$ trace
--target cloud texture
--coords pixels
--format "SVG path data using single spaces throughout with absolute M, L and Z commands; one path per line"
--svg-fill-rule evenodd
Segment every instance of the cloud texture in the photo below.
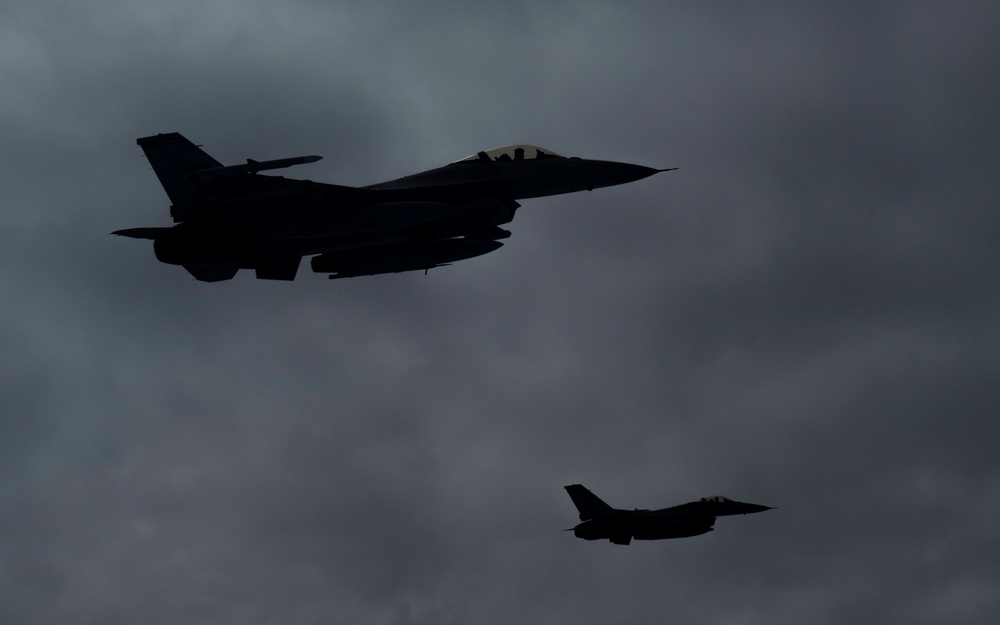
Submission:
M 62 3 L 0 3 L 0 190 L 0 622 L 9 623 L 787 623 L 1000 623 L 1000 460 L 1000 182 L 1000 8 L 970 1 L 960 10 L 931 2 L 819 3 L 505 2 L 142 2 Z M 134 139 L 179 130 L 225 164 L 314 153 L 326 159 L 286 173 L 339 184 L 364 185 L 434 167 L 494 145 L 529 141 L 565 154 L 681 169 L 622 187 L 523 202 L 502 250 L 438 270 L 331 282 L 304 270 L 294 283 L 257 281 L 246 271 L 229 283 L 205 284 L 155 260 L 148 243 L 106 236 L 117 228 L 169 225 L 168 201 Z M 616 507 L 659 508 L 715 494 L 779 507 L 765 515 L 721 519 L 709 536 L 620 546 L 574 539 L 576 512 L 561 486 L 581 481 Z

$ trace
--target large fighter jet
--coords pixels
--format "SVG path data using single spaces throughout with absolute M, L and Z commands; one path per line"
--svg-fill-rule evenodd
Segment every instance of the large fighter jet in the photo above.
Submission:
M 510 232 L 498 227 L 511 221 L 521 199 L 595 189 L 638 180 L 666 170 L 616 162 L 563 157 L 533 145 L 512 145 L 482 151 L 446 166 L 365 187 L 350 187 L 265 175 L 258 172 L 315 162 L 320 156 L 305 156 L 224 166 L 177 132 L 141 138 L 137 140 L 170 199 L 174 227 L 128 228 L 112 234 L 153 241 L 155 255 L 161 262 L 183 266 L 198 280 L 213 282 L 231 279 L 240 268 L 255 270 L 257 279 L 294 280 L 302 256 L 312 256 L 312 270 L 337 278 L 430 269 L 497 250 Z
M 767 506 L 739 502 L 718 496 L 702 498 L 698 501 L 658 510 L 628 510 L 614 509 L 582 485 L 575 484 L 564 486 L 577 508 L 582 522 L 572 529 L 577 537 L 589 540 L 609 539 L 613 544 L 628 545 L 633 538 L 637 540 L 654 540 L 695 536 L 712 531 L 716 517 L 721 516 L 761 512 L 771 509 Z

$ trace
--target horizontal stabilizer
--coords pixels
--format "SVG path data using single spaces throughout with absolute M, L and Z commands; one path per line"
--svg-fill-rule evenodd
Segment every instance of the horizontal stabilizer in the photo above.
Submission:
M 112 234 L 131 238 L 155 240 L 165 236 L 174 228 L 168 227 L 149 227 L 145 228 L 134 228 L 118 230 L 111 233 Z

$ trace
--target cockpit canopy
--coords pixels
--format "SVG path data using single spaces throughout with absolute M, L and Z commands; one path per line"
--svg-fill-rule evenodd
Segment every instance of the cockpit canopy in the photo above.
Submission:
M 502 146 L 479 152 L 456 161 L 455 163 L 484 161 L 535 160 L 553 158 L 565 158 L 556 153 L 541 147 L 527 144 L 513 144 Z
M 711 503 L 719 503 L 732 502 L 732 500 L 722 496 L 712 496 L 710 497 L 705 497 L 701 499 L 702 502 Z

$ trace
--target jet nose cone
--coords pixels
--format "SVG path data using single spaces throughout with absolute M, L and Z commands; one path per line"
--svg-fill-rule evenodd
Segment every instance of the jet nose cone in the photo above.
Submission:
M 773 507 L 763 505 L 755 504 L 743 504 L 745 510 L 744 514 L 761 512 L 773 509 Z
M 592 188 L 606 187 L 623 184 L 643 179 L 663 171 L 670 171 L 670 169 L 660 169 L 627 163 L 608 161 L 590 161 L 588 169 L 588 177 L 592 184 Z

